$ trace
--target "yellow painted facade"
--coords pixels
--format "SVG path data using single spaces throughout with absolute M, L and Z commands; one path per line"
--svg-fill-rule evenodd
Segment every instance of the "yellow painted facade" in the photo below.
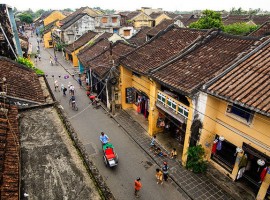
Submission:
M 153 26 L 153 21 L 151 17 L 143 13 L 142 13 L 138 15 L 132 19 L 134 28 L 140 28 L 144 26 L 151 27 Z
M 71 53 L 72 57 L 72 63 L 74 67 L 78 67 L 79 65 L 79 61 L 77 55 L 79 52 L 84 46 L 80 48 Z M 67 52 L 66 54 L 66 58 L 68 61 L 69 58 Z
M 159 115 L 161 111 L 156 105 L 158 93 L 162 93 L 160 90 L 161 85 L 160 84 L 145 76 L 141 76 L 133 75 L 131 71 L 123 66 L 120 66 L 120 85 L 121 95 L 122 109 L 128 109 L 132 108 L 137 111 L 137 106 L 133 103 L 126 103 L 126 88 L 134 88 L 138 91 L 142 92 L 148 96 L 150 102 L 148 121 L 148 132 L 151 136 L 160 132 L 164 129 L 157 127 L 157 122 Z M 189 103 L 190 103 L 190 107 L 186 106 L 177 100 L 173 101 L 178 105 L 185 106 L 188 111 L 187 125 L 184 144 L 183 152 L 181 161 L 185 165 L 187 158 L 186 152 L 189 146 L 190 130 L 192 119 L 193 118 L 192 101 L 188 99 Z M 166 96 L 165 104 L 167 104 L 167 100 L 172 97 Z
M 65 18 L 66 17 L 62 12 L 58 11 L 53 11 L 52 13 L 43 20 L 44 24 L 44 26 L 46 26 L 50 23 L 56 20 L 61 20 Z
M 159 24 L 162 20 L 167 19 L 172 19 L 164 13 L 160 15 L 155 19 L 155 26 Z
M 53 47 L 53 43 L 51 35 L 51 32 L 46 32 L 48 33 L 45 33 L 43 37 L 44 45 L 45 48 L 52 48 Z
M 218 169 L 225 174 L 229 176 L 234 180 L 236 180 L 239 169 L 238 164 L 244 153 L 240 153 L 236 156 L 235 163 L 231 172 L 227 170 L 223 167 L 211 159 L 211 155 L 213 142 L 216 134 L 224 137 L 226 141 L 238 147 L 242 148 L 244 142 L 245 143 L 251 146 L 265 155 L 270 156 L 269 146 L 270 142 L 270 118 L 257 113 L 254 114 L 253 118 L 250 123 L 246 122 L 238 116 L 227 112 L 228 102 L 217 98 L 210 95 L 208 95 L 207 100 L 205 113 L 203 123 L 203 128 L 200 139 L 200 144 L 205 148 L 206 154 L 206 159 L 213 165 Z M 258 194 L 257 199 L 264 199 L 269 183 L 262 183 Z

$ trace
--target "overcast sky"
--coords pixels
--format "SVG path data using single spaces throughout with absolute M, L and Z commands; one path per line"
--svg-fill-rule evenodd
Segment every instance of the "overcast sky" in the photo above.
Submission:
M 73 9 L 78 8 L 83 6 L 96 7 L 100 7 L 104 9 L 127 10 L 135 10 L 141 7 L 164 8 L 162 10 L 173 11 L 177 10 L 181 11 L 204 10 L 204 9 L 219 10 L 225 10 L 229 11 L 232 7 L 238 8 L 240 7 L 245 10 L 249 10 L 250 8 L 255 9 L 259 8 L 263 10 L 267 10 L 270 11 L 270 0 L 184 0 L 186 1 L 180 0 L 90 0 L 27 0 L 1 0 L 0 3 L 5 3 L 20 10 L 25 10 L 29 8 L 35 11 L 39 9 L 42 9 L 46 10 L 51 9 L 60 9 L 69 8 Z

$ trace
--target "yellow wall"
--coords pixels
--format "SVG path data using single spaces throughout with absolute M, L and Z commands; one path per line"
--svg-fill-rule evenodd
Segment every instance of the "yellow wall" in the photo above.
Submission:
M 162 20 L 167 19 L 172 19 L 170 17 L 163 13 L 164 14 L 162 14 L 155 19 L 155 26 L 159 24 Z
M 153 21 L 150 17 L 145 14 L 140 14 L 142 15 L 139 15 L 133 19 L 134 23 L 133 24 L 134 28 L 139 28 L 143 26 L 145 26 L 152 27 L 153 25 Z
M 269 145 L 270 143 L 270 118 L 257 113 L 256 112 L 250 124 L 248 124 L 238 119 L 233 115 L 226 112 L 228 103 L 220 99 L 218 99 L 212 96 L 208 95 L 205 115 L 203 123 L 203 128 L 200 139 L 200 143 L 205 148 L 207 156 L 206 157 L 214 166 L 222 172 L 230 176 L 235 181 L 237 174 L 239 165 L 235 164 L 231 174 L 219 165 L 210 159 L 212 146 L 215 135 L 217 134 L 224 137 L 227 141 L 233 144 L 238 147 L 242 147 L 244 142 L 250 145 L 259 151 L 269 156 L 270 156 L 270 151 L 262 147 Z M 260 188 L 260 199 L 266 189 L 264 188 Z M 211 144 L 208 148 L 205 145 L 206 143 Z M 262 187 L 266 187 L 267 184 L 262 184 Z M 238 154 L 238 156 L 242 156 Z
M 43 38 L 44 42 L 44 47 L 47 48 L 52 48 L 53 46 L 54 45 L 49 45 L 49 41 L 52 41 L 51 32 L 47 32 L 49 33 L 44 34 Z
M 60 11 L 53 11 L 50 15 L 43 20 L 44 24 L 44 26 L 45 26 L 54 21 L 58 19 L 59 20 L 61 20 L 65 18 L 67 16 L 63 15 Z

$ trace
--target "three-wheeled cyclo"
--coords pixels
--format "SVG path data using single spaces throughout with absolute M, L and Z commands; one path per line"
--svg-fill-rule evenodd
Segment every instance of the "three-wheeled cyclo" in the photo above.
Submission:
M 107 143 L 102 146 L 103 150 L 103 157 L 106 167 L 113 167 L 117 165 L 118 163 L 118 156 L 116 152 L 114 151 L 114 147 L 111 143 Z

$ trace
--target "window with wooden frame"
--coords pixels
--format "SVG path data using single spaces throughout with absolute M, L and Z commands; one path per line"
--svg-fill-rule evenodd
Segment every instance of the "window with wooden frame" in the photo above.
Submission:
M 124 36 L 130 36 L 130 30 L 124 30 Z
M 102 23 L 107 23 L 108 22 L 108 18 L 106 17 L 102 17 L 102 21 L 101 19 Z

